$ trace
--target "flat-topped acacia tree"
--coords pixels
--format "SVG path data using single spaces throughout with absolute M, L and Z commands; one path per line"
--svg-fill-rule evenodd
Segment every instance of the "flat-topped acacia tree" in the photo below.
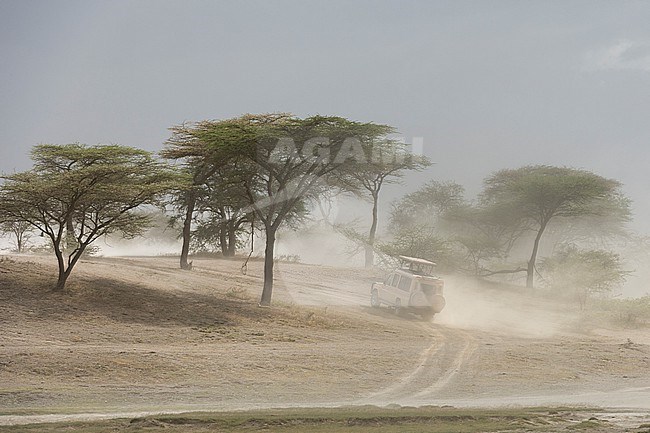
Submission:
M 50 239 L 58 265 L 58 278 L 54 290 L 62 291 L 74 267 L 88 246 L 101 237 L 109 234 L 118 233 L 127 238 L 132 238 L 142 233 L 149 225 L 149 217 L 135 209 L 145 205 L 159 206 L 164 195 L 179 185 L 179 177 L 165 165 L 155 160 L 151 153 L 135 148 L 117 145 L 99 145 L 89 146 L 76 143 L 63 145 L 38 145 L 33 148 L 31 156 L 35 166 L 29 171 L 2 176 L 3 182 L 0 188 L 0 219 L 27 222 L 38 232 Z
M 333 187 L 333 179 L 345 176 L 369 163 L 372 149 L 369 143 L 380 142 L 382 137 L 394 131 L 390 126 L 371 123 L 356 122 L 338 116 L 316 116 L 300 118 L 285 113 L 275 114 L 247 115 L 225 121 L 206 121 L 196 124 L 192 134 L 198 140 L 219 153 L 229 155 L 229 164 L 235 165 L 245 173 L 240 179 L 250 203 L 249 210 L 254 212 L 256 220 L 261 222 L 266 236 L 264 273 L 264 282 L 260 305 L 267 306 L 271 303 L 273 283 L 274 248 L 278 229 L 302 207 L 306 201 Z
M 591 217 L 593 222 L 604 220 L 608 225 L 621 226 L 630 220 L 630 200 L 623 195 L 621 183 L 615 180 L 602 177 L 586 170 L 564 167 L 558 167 L 543 165 L 537 165 L 497 171 L 485 180 L 481 199 L 483 206 L 496 208 L 503 212 L 507 212 L 514 216 L 521 226 L 529 227 L 535 234 L 531 255 L 526 268 L 528 289 L 534 287 L 534 275 L 541 239 L 550 223 L 556 220 L 576 220 L 586 217 Z

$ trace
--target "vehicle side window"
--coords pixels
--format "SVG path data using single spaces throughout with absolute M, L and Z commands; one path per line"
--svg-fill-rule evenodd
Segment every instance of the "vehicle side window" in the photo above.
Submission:
M 401 276 L 398 287 L 399 289 L 407 291 L 410 289 L 411 283 L 411 278 L 405 276 Z
M 391 286 L 396 287 L 398 286 L 399 279 L 399 275 L 398 274 L 394 274 L 392 277 L 392 282 L 390 284 Z

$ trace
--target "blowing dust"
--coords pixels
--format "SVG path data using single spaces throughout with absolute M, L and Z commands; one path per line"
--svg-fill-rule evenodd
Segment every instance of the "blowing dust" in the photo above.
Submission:
M 446 308 L 435 318 L 435 322 L 454 327 L 466 329 L 475 329 L 527 337 L 550 337 L 558 334 L 572 322 L 572 312 L 565 306 L 525 292 L 525 288 L 517 288 L 521 293 L 509 288 L 505 289 L 501 287 L 485 284 L 475 280 L 458 276 L 446 276 L 445 281 L 445 296 L 447 303 Z

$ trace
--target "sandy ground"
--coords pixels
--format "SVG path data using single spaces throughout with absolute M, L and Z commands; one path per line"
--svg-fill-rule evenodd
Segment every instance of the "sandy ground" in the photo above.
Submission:
M 16 256 L 0 259 L 0 425 L 58 419 L 63 415 L 76 418 L 194 410 L 225 410 L 272 407 L 358 405 L 442 405 L 487 407 L 572 404 L 636 409 L 626 416 L 643 421 L 650 410 L 650 330 L 585 329 L 577 323 L 574 305 L 560 305 L 514 289 L 485 286 L 457 278 L 446 278 L 447 308 L 430 323 L 413 316 L 396 316 L 388 309 L 369 309 L 369 284 L 383 276 L 377 271 L 283 263 L 277 265 L 273 308 L 256 307 L 261 285 L 262 263 L 250 262 L 246 276 L 239 271 L 243 260 L 195 260 L 193 272 L 181 271 L 173 258 L 101 258 L 82 261 L 71 278 L 66 294 L 49 292 L 55 274 L 51 258 Z

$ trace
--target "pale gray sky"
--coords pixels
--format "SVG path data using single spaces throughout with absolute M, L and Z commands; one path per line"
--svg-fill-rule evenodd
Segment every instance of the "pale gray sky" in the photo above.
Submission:
M 638 227 L 650 231 L 649 165 L 650 153 L 650 2 L 630 1 L 309 1 L 61 1 L 0 0 L 0 171 L 27 170 L 29 149 L 36 143 L 119 143 L 158 151 L 168 136 L 167 127 L 184 121 L 232 117 L 247 112 L 289 111 L 302 116 L 320 113 L 391 124 L 407 137 L 424 137 L 425 151 L 437 164 L 426 172 L 409 179 L 409 189 L 428 178 L 457 180 L 475 193 L 484 177 L 497 169 L 539 163 L 580 167 L 623 181 L 628 195 L 634 199 Z

